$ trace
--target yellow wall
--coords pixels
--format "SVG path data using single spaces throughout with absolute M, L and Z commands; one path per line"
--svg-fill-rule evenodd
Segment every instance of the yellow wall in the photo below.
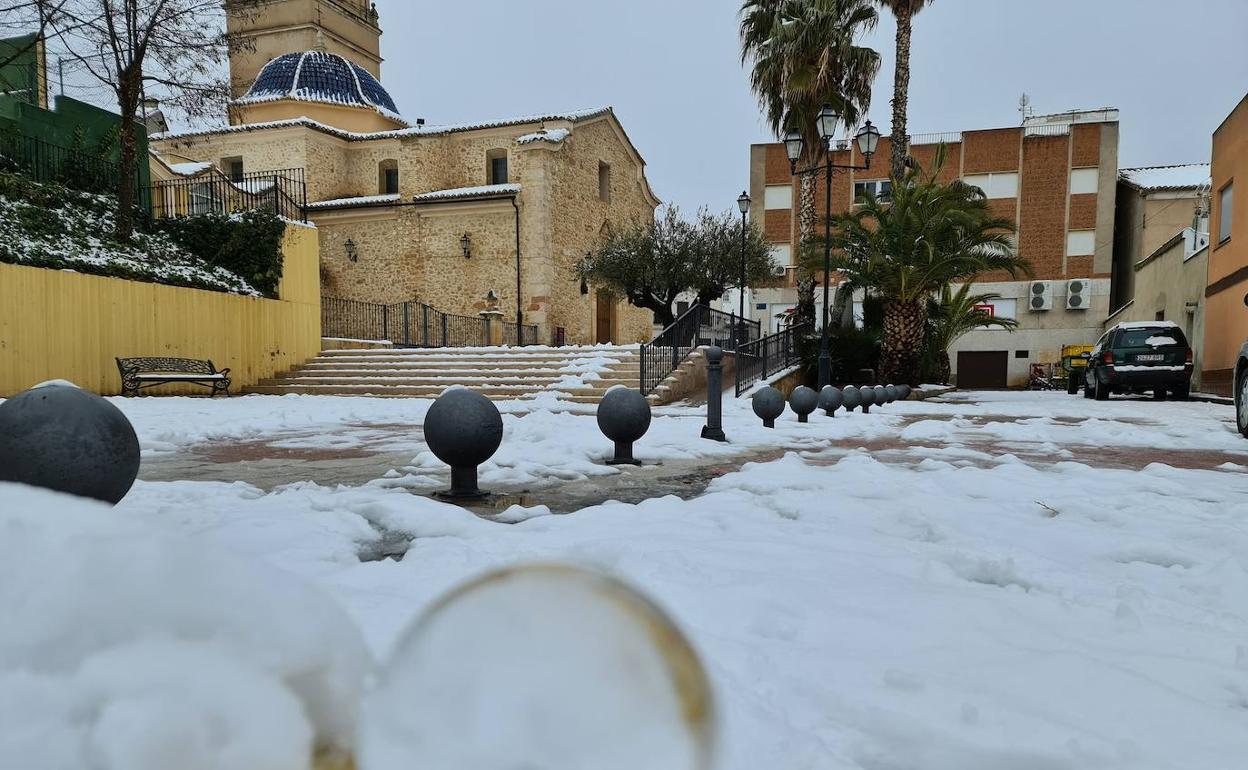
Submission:
M 1212 243 L 1209 257 L 1202 387 L 1211 392 L 1229 394 L 1232 389 L 1239 348 L 1248 336 L 1248 239 L 1248 98 L 1246 96 L 1216 131 L 1213 138 L 1210 237 Z M 1222 221 L 1228 213 L 1221 210 L 1221 195 L 1226 186 L 1234 183 L 1231 237 L 1223 242 L 1219 240 Z
M 320 349 L 320 304 L 317 230 L 290 224 L 285 237 L 283 278 L 279 286 L 279 301 L 0 263 L 0 396 L 7 397 L 48 379 L 65 379 L 94 392 L 111 395 L 121 392 L 115 357 L 162 356 L 211 359 L 217 367 L 230 367 L 233 393 L 317 356 Z M 207 394 L 203 387 L 167 386 L 144 392 Z

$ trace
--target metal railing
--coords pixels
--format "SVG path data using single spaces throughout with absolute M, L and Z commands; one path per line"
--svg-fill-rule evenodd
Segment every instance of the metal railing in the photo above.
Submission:
M 331 297 L 322 297 L 322 335 L 326 337 L 389 342 L 398 347 L 426 347 L 430 348 L 488 346 L 492 335 L 489 321 L 481 316 L 470 316 L 444 312 L 420 301 L 385 304 Z M 538 342 L 538 326 L 532 325 L 518 326 L 510 322 L 502 322 L 502 345 L 532 345 Z
M 735 395 L 738 397 L 753 384 L 794 365 L 801 361 L 797 342 L 802 336 L 813 332 L 813 324 L 799 324 L 742 345 L 736 352 L 735 369 Z
M 692 351 L 703 345 L 715 345 L 729 351 L 760 337 L 760 323 L 733 314 L 715 310 L 705 305 L 694 305 L 648 343 L 642 344 L 640 354 L 640 376 L 642 393 L 650 393 L 688 357 Z
M 228 215 L 241 211 L 266 210 L 291 221 L 307 221 L 306 212 L 307 202 L 305 176 L 302 168 L 243 173 L 238 176 L 230 177 L 214 172 L 191 178 L 157 181 L 149 187 L 151 216 L 155 218 L 211 214 Z
M 120 175 L 120 165 L 101 159 L 85 149 L 74 149 L 52 144 L 34 137 L 5 132 L 0 134 L 0 170 L 8 170 L 28 177 L 39 183 L 53 183 L 84 192 L 99 193 L 115 193 Z

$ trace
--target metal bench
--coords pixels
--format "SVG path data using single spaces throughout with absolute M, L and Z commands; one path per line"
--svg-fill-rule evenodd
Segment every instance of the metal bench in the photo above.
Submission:
M 229 395 L 229 368 L 218 370 L 210 360 L 158 357 L 116 358 L 121 377 L 123 397 L 137 395 L 141 389 L 148 388 L 163 384 L 187 383 L 211 388 L 210 398 L 220 392 Z

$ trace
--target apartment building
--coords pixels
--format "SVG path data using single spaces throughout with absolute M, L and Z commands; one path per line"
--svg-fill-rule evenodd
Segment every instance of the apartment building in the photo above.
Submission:
M 912 136 L 909 155 L 930 168 L 942 143 L 946 148 L 946 161 L 939 177 L 945 180 L 959 178 L 983 188 L 994 210 L 1018 224 L 1018 250 L 1035 268 L 1034 280 L 1014 281 L 1007 275 L 985 275 L 975 291 L 1001 295 L 986 311 L 1019 320 L 1019 329 L 1012 333 L 995 329 L 972 332 L 957 342 L 951 353 L 955 381 L 966 387 L 1003 387 L 1027 384 L 1031 364 L 1056 362 L 1063 344 L 1091 344 L 1101 335 L 1110 304 L 1117 180 L 1118 110 L 1105 109 L 1028 117 L 1022 126 Z M 782 143 L 753 144 L 750 159 L 750 195 L 756 203 L 752 211 L 773 247 L 774 260 L 789 267 L 787 276 L 771 285 L 752 288 L 749 306 L 754 317 L 770 327 L 796 303 L 795 256 L 798 250 L 801 181 L 792 176 Z M 865 190 L 886 191 L 888 184 L 889 141 L 884 137 L 869 170 L 837 172 L 832 182 L 833 210 L 845 212 Z M 835 164 L 864 165 L 858 149 L 847 141 L 834 148 Z M 821 217 L 825 190 L 822 179 L 816 185 L 817 217 Z
M 1237 352 L 1248 336 L 1248 199 L 1248 138 L 1248 96 L 1246 96 L 1213 134 L 1210 234 L 1211 241 L 1205 296 L 1204 350 L 1201 366 L 1203 390 L 1229 395 L 1236 386 Z M 1241 189 L 1237 198 L 1235 189 L 1237 180 Z
M 1121 169 L 1118 181 L 1115 232 L 1113 282 L 1111 305 L 1116 311 L 1135 298 L 1135 266 L 1169 243 L 1176 235 L 1188 229 L 1194 231 L 1197 242 L 1204 233 L 1206 243 L 1208 231 L 1208 197 L 1210 181 L 1210 165 L 1205 163 Z

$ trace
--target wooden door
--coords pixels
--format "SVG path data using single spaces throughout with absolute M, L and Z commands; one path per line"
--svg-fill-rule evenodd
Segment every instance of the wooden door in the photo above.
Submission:
M 1009 351 L 959 351 L 957 359 L 957 369 L 956 384 L 960 389 L 987 389 L 1007 387 Z
M 614 297 L 609 291 L 599 290 L 597 294 L 596 309 L 596 330 L 595 341 L 600 344 L 613 342 L 613 336 L 615 301 Z

